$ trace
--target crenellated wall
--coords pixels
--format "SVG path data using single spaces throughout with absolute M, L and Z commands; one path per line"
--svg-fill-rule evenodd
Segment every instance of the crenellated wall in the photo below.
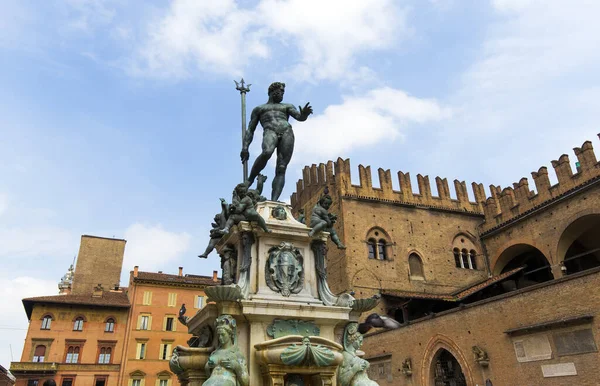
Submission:
M 485 200 L 485 192 L 482 184 L 473 183 L 472 187 L 476 202 L 470 202 L 468 195 L 465 181 L 454 180 L 454 190 L 456 194 L 456 199 L 451 197 L 449 184 L 447 178 L 435 177 L 438 196 L 432 195 L 429 176 L 417 175 L 418 193 L 413 193 L 410 174 L 399 171 L 397 174 L 399 182 L 400 190 L 394 190 L 392 186 L 392 178 L 390 170 L 378 169 L 379 187 L 373 187 L 371 166 L 358 165 L 359 185 L 352 185 L 350 160 L 338 158 L 337 162 L 329 161 L 325 164 L 306 166 L 303 170 L 303 178 L 298 181 L 296 191 L 291 198 L 291 203 L 295 210 L 305 205 L 320 190 L 327 185 L 341 197 L 369 199 L 385 202 L 402 204 L 412 206 L 420 206 L 445 210 L 484 214 L 482 205 Z
M 571 167 L 568 154 L 561 155 L 558 160 L 550 161 L 557 177 L 558 183 L 551 186 L 547 167 L 543 166 L 536 172 L 531 172 L 537 193 L 530 189 L 528 178 L 523 178 L 512 186 L 502 189 L 498 186 L 490 186 L 491 195 L 483 204 L 483 210 L 485 217 L 485 221 L 482 225 L 482 234 L 491 231 L 550 203 L 568 194 L 576 189 L 584 187 L 600 178 L 600 166 L 595 155 L 591 141 L 585 141 L 582 146 L 573 149 L 579 163 L 578 170 L 574 173 Z

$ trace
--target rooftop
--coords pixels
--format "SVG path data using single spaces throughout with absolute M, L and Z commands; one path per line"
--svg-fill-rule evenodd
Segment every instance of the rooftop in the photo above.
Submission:
M 134 276 L 134 282 L 140 282 L 170 284 L 196 285 L 203 286 L 211 286 L 220 285 L 221 279 L 219 278 L 215 281 L 212 276 L 191 275 L 187 274 L 182 276 L 171 274 L 137 271 L 137 277 Z
M 57 295 L 45 296 L 26 298 L 22 300 L 28 319 L 31 319 L 31 315 L 34 304 L 53 304 L 80 305 L 104 307 L 129 308 L 130 304 L 127 294 L 124 288 L 122 292 L 114 292 L 104 291 L 102 296 L 82 295 L 74 295 L 70 294 L 64 295 Z

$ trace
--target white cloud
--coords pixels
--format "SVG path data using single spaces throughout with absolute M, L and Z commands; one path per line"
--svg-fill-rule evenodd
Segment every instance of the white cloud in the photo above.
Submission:
M 440 173 L 495 175 L 494 180 L 486 183 L 508 185 L 560 156 L 587 139 L 594 139 L 600 119 L 600 110 L 591 107 L 589 100 L 599 93 L 600 80 L 597 70 L 600 66 L 600 25 L 596 20 L 600 10 L 600 3 L 581 0 L 567 3 L 557 0 L 540 1 L 492 0 L 492 5 L 497 13 L 496 22 L 488 27 L 479 57 L 463 74 L 458 90 L 448 103 L 455 106 L 455 119 L 445 122 L 438 138 L 432 137 L 430 152 L 435 155 L 423 161 L 435 164 Z M 456 154 L 470 154 L 464 157 L 456 157 Z
M 378 0 L 367 2 L 359 0 L 340 0 L 323 2 L 316 0 L 261 0 L 255 8 L 242 8 L 232 0 L 212 1 L 174 0 L 165 16 L 148 25 L 146 38 L 128 68 L 135 74 L 179 78 L 191 76 L 198 71 L 209 71 L 224 74 L 238 74 L 252 59 L 267 58 L 277 54 L 271 44 L 278 44 L 278 50 L 286 51 L 276 61 L 297 57 L 288 70 L 296 70 L 296 79 L 342 79 L 350 69 L 357 54 L 388 48 L 401 37 L 410 33 L 406 23 L 406 11 L 399 8 L 392 0 Z M 298 53 L 294 54 L 287 47 L 297 48 Z
M 188 250 L 190 246 L 191 236 L 185 232 L 176 233 L 165 230 L 161 225 L 147 225 L 136 223 L 127 228 L 125 232 L 125 238 L 127 241 L 123 266 L 122 283 L 127 283 L 128 277 L 128 273 L 136 265 L 140 266 L 140 270 L 154 272 L 176 259 L 182 254 Z
M 310 117 L 306 122 L 297 124 L 298 128 L 295 132 L 297 144 L 293 162 L 298 163 L 311 163 L 319 159 L 332 159 L 338 156 L 343 156 L 353 149 L 364 147 L 368 147 L 384 141 L 392 141 L 402 136 L 402 130 L 410 124 L 421 124 L 433 121 L 437 121 L 450 117 L 452 113 L 450 109 L 443 107 L 436 101 L 432 99 L 423 99 L 411 96 L 401 90 L 385 87 L 372 90 L 361 96 L 346 97 L 342 104 L 328 106 L 322 114 Z
M 10 352 L 8 349 L 10 344 L 14 360 L 19 361 L 21 357 L 22 349 L 28 326 L 28 323 L 21 299 L 29 297 L 52 295 L 58 294 L 57 281 L 40 279 L 26 276 L 14 278 L 0 278 L 0 299 L 3 299 L 2 304 L 2 311 L 0 314 L 0 345 L 3 349 L 0 352 L 0 364 L 7 368 L 11 360 Z

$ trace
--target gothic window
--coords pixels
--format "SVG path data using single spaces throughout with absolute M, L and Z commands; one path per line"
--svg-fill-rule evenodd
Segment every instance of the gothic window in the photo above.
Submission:
M 454 238 L 453 245 L 453 254 L 456 268 L 473 270 L 477 270 L 477 250 L 475 245 L 471 238 L 466 236 L 465 234 L 459 234 Z
M 387 246 L 385 240 L 381 239 L 380 239 L 378 243 L 378 256 L 379 260 L 387 260 Z
M 476 251 L 474 250 L 470 250 L 469 253 L 469 258 L 471 263 L 472 269 L 477 269 L 476 262 Z
M 369 239 L 367 243 L 368 249 L 368 258 L 371 259 L 375 259 L 376 257 L 376 241 L 373 239 Z
M 74 324 L 73 329 L 75 331 L 82 331 L 83 329 L 84 318 L 80 316 L 74 320 Z
M 112 318 L 110 318 L 106 320 L 105 328 L 105 332 L 114 332 L 114 330 L 115 320 Z
M 409 257 L 409 266 L 410 274 L 411 278 L 424 279 L 424 275 L 423 264 L 421 258 L 415 253 L 411 253 Z
M 391 248 L 392 244 L 388 235 L 385 231 L 380 228 L 372 228 L 367 234 L 366 240 L 367 248 L 367 255 L 369 259 L 380 260 L 390 260 L 391 254 Z
M 98 363 L 101 364 L 109 364 L 110 362 L 112 352 L 112 348 L 110 347 L 103 347 L 101 348 L 100 349 L 100 353 L 98 359 Z
M 457 268 L 464 268 L 462 264 L 461 254 L 459 249 L 458 248 L 454 248 L 453 252 L 454 254 L 455 264 Z
M 33 358 L 33 362 L 44 362 L 45 360 L 46 346 L 42 345 L 38 345 L 35 349 Z
M 45 315 L 42 320 L 41 329 L 44 330 L 50 330 L 52 320 L 52 316 L 50 315 Z
M 79 357 L 81 349 L 81 347 L 72 345 L 68 346 L 65 361 L 67 363 L 79 363 Z
M 472 266 L 469 257 L 469 252 L 466 250 L 468 249 L 462 249 L 461 252 L 462 265 L 464 269 L 465 268 L 472 269 Z

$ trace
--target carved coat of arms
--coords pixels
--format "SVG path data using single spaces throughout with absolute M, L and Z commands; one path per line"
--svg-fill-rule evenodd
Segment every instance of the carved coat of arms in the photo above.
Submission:
M 270 289 L 276 292 L 280 292 L 283 296 L 288 297 L 292 294 L 298 293 L 302 290 L 304 278 L 303 262 L 303 258 L 299 250 L 290 243 L 282 242 L 279 246 L 270 248 L 269 251 L 269 257 L 266 263 L 265 272 L 266 282 Z

